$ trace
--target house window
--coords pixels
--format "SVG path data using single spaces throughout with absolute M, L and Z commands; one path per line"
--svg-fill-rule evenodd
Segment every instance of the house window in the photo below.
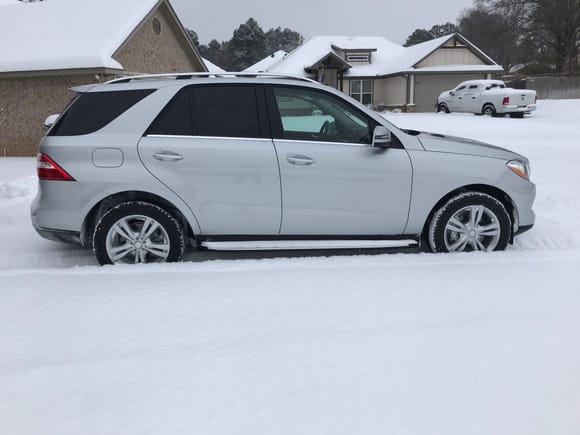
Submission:
M 158 18 L 154 18 L 152 21 L 152 25 L 154 32 L 156 35 L 160 35 L 161 31 L 161 24 Z
M 373 80 L 350 80 L 350 96 L 365 105 L 373 104 Z
M 348 54 L 345 59 L 349 62 L 364 62 L 369 63 L 370 61 L 370 55 L 365 53 L 359 53 L 355 54 Z

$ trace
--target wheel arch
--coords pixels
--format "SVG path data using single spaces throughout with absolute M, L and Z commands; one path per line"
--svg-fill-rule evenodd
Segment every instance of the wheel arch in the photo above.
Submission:
M 453 190 L 445 195 L 433 206 L 424 223 L 421 235 L 421 240 L 426 240 L 430 222 L 437 211 L 452 198 L 462 193 L 471 192 L 477 192 L 489 195 L 500 201 L 507 211 L 511 222 L 511 227 L 510 244 L 513 243 L 514 235 L 516 231 L 515 227 L 518 222 L 518 213 L 515 204 L 509 195 L 502 190 L 494 186 L 482 184 L 471 184 Z
M 93 232 L 100 218 L 109 210 L 122 203 L 130 201 L 139 201 L 148 202 L 162 208 L 172 215 L 180 224 L 183 228 L 186 239 L 186 243 L 195 244 L 195 235 L 193 227 L 184 214 L 179 208 L 169 201 L 155 194 L 148 192 L 135 190 L 115 193 L 107 196 L 98 201 L 90 210 L 85 217 L 81 230 L 81 241 L 84 246 L 91 242 Z
M 495 112 L 496 111 L 497 111 L 495 104 L 491 102 L 485 102 L 481 107 L 481 113 L 483 113 L 486 106 L 491 106 Z

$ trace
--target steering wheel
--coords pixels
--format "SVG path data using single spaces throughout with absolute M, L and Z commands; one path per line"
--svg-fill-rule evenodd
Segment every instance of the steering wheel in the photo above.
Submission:
M 330 132 L 330 123 L 327 119 L 322 125 L 320 129 L 319 134 L 321 136 L 327 136 Z

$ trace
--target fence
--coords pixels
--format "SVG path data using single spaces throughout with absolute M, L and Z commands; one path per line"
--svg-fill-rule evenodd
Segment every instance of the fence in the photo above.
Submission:
M 505 77 L 506 84 L 511 87 L 518 89 L 532 89 L 536 91 L 539 99 L 569 99 L 580 98 L 580 77 L 568 76 L 529 76 L 525 77 Z

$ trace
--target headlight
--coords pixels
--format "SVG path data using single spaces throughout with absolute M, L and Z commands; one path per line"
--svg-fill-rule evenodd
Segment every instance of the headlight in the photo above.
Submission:
M 519 160 L 512 160 L 507 162 L 507 167 L 513 172 L 524 179 L 529 180 L 530 176 L 530 172 L 529 163 Z

